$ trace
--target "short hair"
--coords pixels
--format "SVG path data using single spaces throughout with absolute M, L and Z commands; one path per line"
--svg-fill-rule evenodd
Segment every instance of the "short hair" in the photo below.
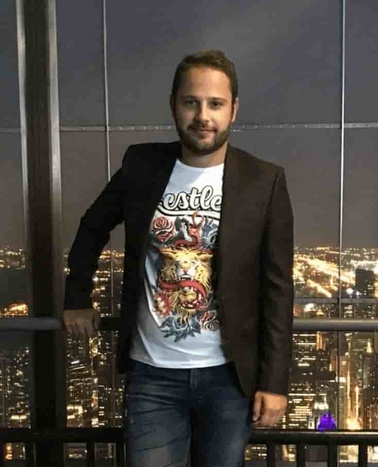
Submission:
M 206 68 L 210 68 L 221 71 L 229 78 L 233 104 L 238 96 L 238 82 L 237 75 L 234 63 L 227 58 L 221 50 L 204 50 L 185 56 L 177 66 L 176 68 L 171 91 L 171 99 L 175 100 L 179 88 L 181 83 L 181 77 L 186 71 L 192 68 L 198 68 L 202 67 Z

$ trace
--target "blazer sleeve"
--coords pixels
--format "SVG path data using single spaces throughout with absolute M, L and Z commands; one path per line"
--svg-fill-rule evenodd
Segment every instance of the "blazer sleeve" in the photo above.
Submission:
M 99 196 L 86 212 L 80 221 L 79 228 L 69 254 L 68 261 L 69 274 L 66 279 L 64 309 L 83 309 L 92 307 L 91 295 L 93 286 L 93 276 L 98 267 L 98 260 L 103 248 L 109 240 L 111 230 L 123 220 L 123 200 L 125 195 L 124 182 L 121 168 L 113 176 Z
M 293 258 L 294 254 L 293 235 L 293 214 L 285 177 L 284 170 L 280 168 L 277 174 L 273 189 L 263 238 L 261 256 L 261 307 L 260 322 L 262 331 L 260 345 L 260 369 L 258 383 L 259 390 L 280 394 L 288 395 L 289 371 L 291 362 L 293 319 Z

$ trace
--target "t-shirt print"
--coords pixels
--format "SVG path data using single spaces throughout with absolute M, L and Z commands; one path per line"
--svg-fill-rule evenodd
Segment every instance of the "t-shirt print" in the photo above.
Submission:
M 151 225 L 150 236 L 150 244 L 152 248 L 156 252 L 154 268 L 157 272 L 156 283 L 150 285 L 153 297 L 153 311 L 159 319 L 159 328 L 164 337 L 174 337 L 174 343 L 200 333 L 204 330 L 211 331 L 219 330 L 219 323 L 216 302 L 212 285 L 212 261 L 214 252 L 216 248 L 221 202 L 221 195 L 214 194 L 212 186 L 205 186 L 200 190 L 194 187 L 190 192 L 166 193 L 159 204 Z

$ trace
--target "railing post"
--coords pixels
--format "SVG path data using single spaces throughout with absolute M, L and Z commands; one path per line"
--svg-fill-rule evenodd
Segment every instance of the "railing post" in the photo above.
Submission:
M 87 467 L 95 467 L 96 460 L 95 451 L 95 443 L 92 441 L 88 441 L 87 444 Z
M 0 442 L 0 467 L 5 467 L 5 445 L 7 444 L 1 441 Z
M 365 444 L 363 443 L 359 445 L 358 456 L 358 467 L 367 467 L 368 465 L 368 446 Z
M 306 463 L 306 449 L 305 445 L 300 443 L 296 445 L 296 455 L 297 467 L 305 467 Z
M 329 443 L 328 446 L 328 459 L 327 466 L 330 467 L 338 467 L 337 461 L 338 459 L 338 447 L 337 445 L 333 443 Z
M 36 467 L 36 454 L 35 445 L 33 441 L 27 441 L 25 444 L 26 467 Z
M 126 467 L 126 461 L 125 442 L 123 441 L 121 442 L 117 442 L 116 445 L 116 463 L 117 467 Z
M 275 459 L 275 444 L 271 443 L 267 443 L 267 467 L 274 467 L 276 466 Z

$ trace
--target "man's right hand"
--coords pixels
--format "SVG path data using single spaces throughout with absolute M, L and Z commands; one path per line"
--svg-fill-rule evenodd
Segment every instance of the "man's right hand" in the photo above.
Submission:
M 81 309 L 63 310 L 63 321 L 65 330 L 68 334 L 76 337 L 80 337 L 84 338 L 89 337 L 93 337 L 98 330 L 99 329 L 100 313 L 94 309 Z

